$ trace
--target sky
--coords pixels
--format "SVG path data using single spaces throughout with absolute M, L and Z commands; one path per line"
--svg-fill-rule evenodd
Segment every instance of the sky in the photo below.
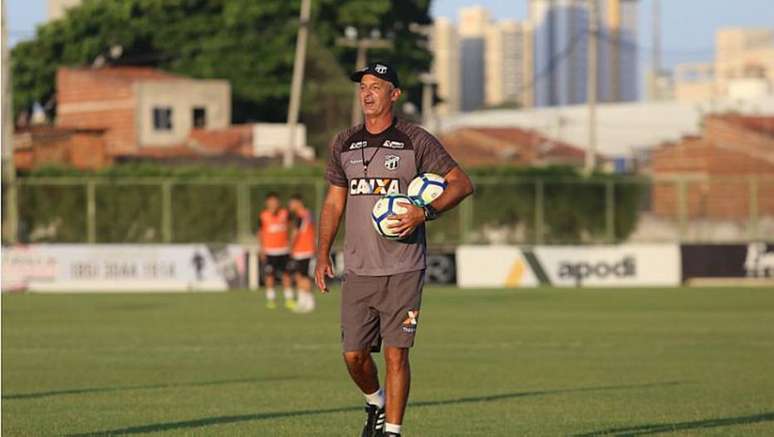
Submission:
M 723 27 L 735 26 L 752 27 L 774 27 L 774 2 L 770 0 L 661 0 L 662 60 L 664 66 L 670 68 L 679 63 L 712 61 L 714 51 L 714 32 Z M 494 19 L 525 19 L 527 15 L 527 0 L 435 0 L 432 4 L 432 15 L 436 17 L 441 16 L 456 20 L 458 8 L 466 6 L 481 5 L 489 9 Z M 642 71 L 650 65 L 650 47 L 652 47 L 652 19 L 653 0 L 640 0 L 639 15 L 639 45 L 643 48 L 640 58 Z
M 771 0 L 661 0 L 662 20 L 662 53 L 663 62 L 666 67 L 673 67 L 676 63 L 711 61 L 713 56 L 714 32 L 721 27 L 732 26 L 774 26 L 774 8 Z M 46 19 L 47 0 L 6 0 L 9 28 L 9 39 L 11 43 L 34 35 L 35 26 Z M 460 7 L 479 4 L 488 8 L 495 19 L 525 19 L 527 12 L 527 0 L 433 0 L 431 12 L 433 16 L 445 16 L 454 20 Z M 653 0 L 640 0 L 639 20 L 641 56 L 641 70 L 647 69 L 650 64 L 651 30 L 651 13 Z

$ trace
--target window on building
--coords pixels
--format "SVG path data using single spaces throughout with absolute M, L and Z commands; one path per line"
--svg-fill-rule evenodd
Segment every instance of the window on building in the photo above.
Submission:
M 153 121 L 154 129 L 160 131 L 165 131 L 172 130 L 172 107 L 155 107 L 153 110 Z
M 193 124 L 193 128 L 206 128 L 206 109 L 203 107 L 194 107 L 192 112 Z

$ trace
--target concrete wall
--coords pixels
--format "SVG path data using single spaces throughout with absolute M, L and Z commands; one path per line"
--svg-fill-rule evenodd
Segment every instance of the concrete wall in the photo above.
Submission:
M 148 81 L 135 84 L 135 91 L 137 98 L 136 114 L 138 139 L 139 146 L 169 146 L 184 143 L 193 127 L 193 109 L 198 106 L 206 109 L 206 129 L 222 129 L 230 126 L 231 114 L 231 107 L 230 86 L 227 81 L 219 80 L 176 80 L 174 81 Z M 154 109 L 157 108 L 168 107 L 172 109 L 172 130 L 154 130 Z

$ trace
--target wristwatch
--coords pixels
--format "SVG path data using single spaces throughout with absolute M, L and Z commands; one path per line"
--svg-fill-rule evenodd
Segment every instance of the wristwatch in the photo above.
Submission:
M 433 205 L 428 204 L 424 206 L 425 218 L 426 221 L 431 221 L 437 219 L 440 215 L 436 209 L 431 206 Z

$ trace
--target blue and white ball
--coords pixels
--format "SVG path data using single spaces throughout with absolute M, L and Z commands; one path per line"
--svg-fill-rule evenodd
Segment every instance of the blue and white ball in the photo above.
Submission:
M 413 203 L 411 198 L 405 195 L 399 194 L 389 194 L 379 199 L 374 206 L 371 215 L 372 222 L 377 233 L 381 236 L 387 239 L 395 240 L 399 239 L 398 234 L 389 227 L 392 224 L 397 224 L 397 220 L 389 220 L 388 216 L 400 214 L 407 212 L 406 205 L 412 205 Z
M 441 195 L 447 186 L 445 179 L 441 176 L 431 173 L 422 173 L 411 181 L 408 187 L 407 193 L 420 207 L 429 204 Z

